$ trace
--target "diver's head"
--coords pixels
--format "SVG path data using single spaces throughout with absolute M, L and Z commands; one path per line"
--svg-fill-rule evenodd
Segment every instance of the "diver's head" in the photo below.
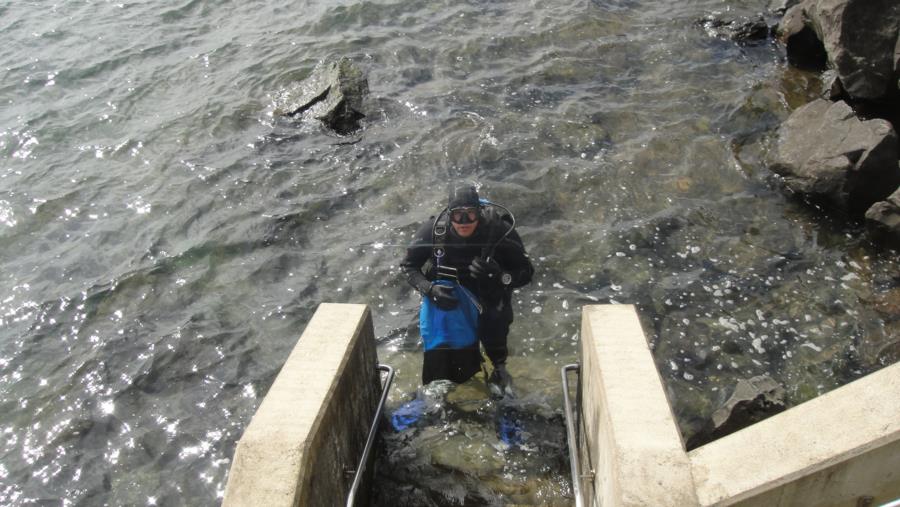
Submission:
M 476 231 L 481 214 L 479 197 L 476 188 L 470 184 L 455 184 L 450 187 L 448 203 L 448 211 L 452 227 L 456 234 L 463 238 L 471 236 Z

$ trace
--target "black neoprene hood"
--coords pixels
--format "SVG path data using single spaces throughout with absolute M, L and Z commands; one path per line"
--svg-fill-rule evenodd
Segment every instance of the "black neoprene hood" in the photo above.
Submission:
M 448 209 L 452 210 L 459 208 L 478 207 L 480 204 L 478 193 L 474 186 L 467 184 L 460 185 L 455 185 L 450 188 L 448 203 Z

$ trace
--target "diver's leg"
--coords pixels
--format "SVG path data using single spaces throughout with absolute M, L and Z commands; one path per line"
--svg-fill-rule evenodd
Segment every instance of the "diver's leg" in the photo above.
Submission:
M 493 366 L 493 370 L 488 380 L 488 386 L 493 396 L 499 398 L 505 395 L 512 395 L 512 379 L 506 368 L 506 362 L 508 354 L 507 340 L 512 316 L 511 312 L 505 312 L 501 309 L 494 308 L 490 310 L 486 309 L 479 321 L 479 339 L 485 351 Z
M 478 332 L 478 337 L 489 359 L 494 367 L 505 363 L 508 355 L 507 339 L 512 319 L 512 313 L 507 311 L 508 305 L 503 305 L 503 309 L 486 305 L 482 314 L 479 319 Z
M 480 370 L 481 360 L 477 342 L 471 346 L 460 348 L 447 348 L 441 347 L 425 351 L 423 363 L 422 380 L 423 385 L 433 381 L 443 379 L 458 383 L 465 382 Z

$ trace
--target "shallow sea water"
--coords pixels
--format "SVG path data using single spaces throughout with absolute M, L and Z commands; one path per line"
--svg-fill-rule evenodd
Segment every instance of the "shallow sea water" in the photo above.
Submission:
M 417 392 L 421 353 L 415 326 L 418 298 L 399 277 L 398 262 L 418 223 L 441 208 L 448 178 L 477 179 L 486 197 L 511 207 L 537 270 L 534 283 L 517 292 L 510 365 L 520 396 L 510 407 L 489 401 L 477 379 L 436 398 L 432 422 L 406 431 L 386 431 L 375 498 L 398 498 L 410 505 L 565 504 L 569 494 L 559 368 L 577 359 L 581 305 L 613 302 L 637 305 L 684 436 L 694 435 L 739 379 L 766 373 L 784 385 L 793 405 L 900 360 L 900 276 L 896 254 L 869 245 L 859 226 L 788 198 L 764 167 L 772 130 L 794 108 L 808 100 L 817 77 L 785 68 L 781 49 L 771 44 L 746 47 L 707 34 L 695 21 L 710 12 L 758 13 L 766 7 L 764 0 L 495 2 L 469 1 L 306 1 L 294 5 L 216 0 L 144 1 L 13 2 L 0 7 L 0 333 L 0 505 L 204 505 L 220 503 L 236 442 L 319 302 L 368 303 L 373 310 L 380 360 L 398 369 L 388 409 L 399 409 Z M 343 138 L 328 132 L 315 122 L 274 117 L 278 95 L 309 74 L 321 60 L 349 55 L 368 75 L 371 92 L 363 131 Z M 521 422 L 523 440 L 511 447 L 498 437 L 498 416 L 506 414 Z

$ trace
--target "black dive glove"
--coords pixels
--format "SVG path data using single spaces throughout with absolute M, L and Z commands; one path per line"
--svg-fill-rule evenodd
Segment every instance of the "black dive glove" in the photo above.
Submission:
M 476 257 L 469 266 L 469 270 L 473 277 L 480 281 L 484 282 L 489 281 L 499 285 L 501 283 L 501 275 L 502 271 L 498 263 L 492 259 L 485 260 L 481 258 Z
M 428 292 L 427 297 L 431 298 L 434 303 L 442 310 L 448 311 L 456 308 L 459 302 L 453 287 L 446 285 L 436 284 L 431 286 Z

